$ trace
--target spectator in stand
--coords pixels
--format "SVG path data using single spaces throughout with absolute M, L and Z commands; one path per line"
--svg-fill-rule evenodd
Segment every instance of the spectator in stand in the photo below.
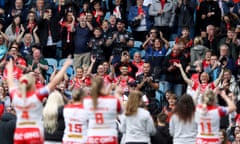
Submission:
M 7 95 L 7 93 L 4 88 L 3 84 L 1 84 L 0 87 L 0 103 L 4 105 L 5 110 L 7 110 L 7 108 L 11 106 L 11 101 L 9 95 Z
M 72 91 L 70 90 L 77 89 L 83 87 L 85 87 L 85 82 L 84 82 L 86 77 L 84 76 L 83 71 L 84 71 L 82 67 L 77 67 L 75 72 L 76 72 L 75 78 L 74 76 L 72 79 L 72 81 L 71 79 L 69 83 L 68 90 Z
M 109 19 L 109 24 L 110 22 L 109 28 L 110 32 L 118 31 L 117 30 L 117 25 L 116 27 L 117 23 L 117 19 L 118 19 L 115 15 L 111 15 Z
M 213 25 L 209 25 L 206 27 L 206 31 L 207 35 L 204 34 L 202 35 L 204 43 L 202 44 L 211 50 L 214 52 L 212 53 L 218 54 L 218 46 L 219 40 L 216 36 L 215 34 L 216 32 L 216 27 Z M 206 36 L 203 36 L 204 35 Z
M 155 73 L 151 73 L 151 67 L 150 63 L 146 62 L 143 65 L 143 73 L 137 76 L 136 78 L 136 82 L 137 84 L 136 89 L 141 91 L 145 95 L 146 95 L 149 101 L 149 103 L 154 102 L 155 102 L 156 98 L 155 99 L 156 95 L 155 97 L 155 91 L 158 90 L 159 86 L 159 81 L 158 76 L 155 75 Z
M 224 69 L 223 75 L 218 86 L 221 87 L 225 86 L 224 85 L 224 82 L 228 82 L 229 84 L 229 92 L 230 90 L 233 94 L 234 95 L 237 97 L 237 101 L 239 101 L 240 99 L 240 91 L 239 86 L 235 78 L 232 74 L 231 70 L 226 69 L 225 71 Z
M 105 88 L 103 79 L 99 78 L 95 78 L 92 82 L 92 90 L 89 97 L 84 98 L 83 104 L 84 108 L 84 109 L 87 113 L 86 118 L 87 116 L 88 122 L 87 139 L 87 143 L 100 143 L 103 141 L 106 143 L 117 143 L 118 139 L 117 131 L 116 126 L 115 120 L 118 113 L 119 115 L 122 111 L 122 107 L 119 98 L 120 96 L 119 91 L 121 90 L 116 90 L 116 92 L 115 97 L 108 94 L 106 91 L 110 91 Z
M 39 44 L 40 42 L 39 38 L 36 32 L 37 32 L 38 28 L 39 27 L 35 26 L 33 31 L 31 35 L 31 33 L 25 33 L 25 31 L 21 32 L 19 36 L 18 36 L 16 40 L 20 45 L 20 52 L 21 56 L 23 56 L 28 62 L 31 58 L 32 60 L 32 54 L 33 54 L 32 50 L 32 46 L 35 44 Z
M 35 11 L 29 11 L 27 17 L 27 22 L 23 24 L 26 33 L 34 34 L 33 33 L 33 31 L 37 25 L 36 16 L 36 15 Z
M 114 82 L 115 84 L 115 86 L 117 86 L 121 88 L 124 94 L 124 95 L 128 96 L 131 88 L 134 87 L 135 87 L 135 78 L 131 77 L 131 76 L 128 71 L 129 68 L 128 65 L 124 65 L 124 64 L 119 67 L 121 74 L 115 78 Z
M 220 9 L 217 1 L 210 0 L 206 0 L 206 1 L 201 2 L 199 7 L 199 11 L 198 12 L 200 17 L 199 22 L 201 24 L 200 27 L 200 31 L 204 33 L 205 33 L 207 29 L 206 27 L 209 25 L 213 25 L 215 28 L 219 29 L 221 21 L 221 11 Z
M 41 19 L 44 15 L 44 8 L 47 3 L 43 0 L 35 0 L 36 2 L 31 4 L 33 5 L 30 7 L 30 10 L 35 12 L 36 14 L 36 19 L 37 21 Z
M 123 19 L 125 21 L 127 20 L 126 11 L 126 2 L 123 0 L 115 0 L 115 3 L 113 3 L 113 0 L 109 0 L 108 2 L 109 8 L 109 10 L 111 14 L 116 16 L 117 19 Z
M 47 70 L 48 70 L 48 63 L 44 58 L 42 55 L 41 50 L 40 50 L 38 45 L 35 45 L 31 48 L 36 48 L 33 51 L 33 58 L 29 61 L 28 62 L 29 71 L 33 71 L 35 68 L 39 68 L 42 73 L 42 75 L 45 75 Z
M 88 44 L 88 45 L 91 50 L 91 54 L 95 59 L 96 57 L 96 60 L 93 67 L 93 73 L 96 73 L 97 68 L 99 64 L 101 64 L 106 60 L 104 52 L 105 45 L 105 41 L 102 34 L 102 29 L 99 27 L 95 27 L 97 28 L 94 28 L 93 32 L 93 36 L 90 40 Z
M 208 90 L 203 94 L 202 99 L 202 103 L 197 105 L 196 108 L 195 116 L 195 120 L 198 126 L 198 132 L 196 140 L 196 144 L 200 144 L 205 143 L 211 144 L 216 143 L 220 143 L 219 131 L 220 123 L 220 118 L 236 110 L 236 107 L 233 101 L 228 97 L 224 91 L 221 91 L 220 95 L 224 100 L 227 104 L 227 107 L 217 106 L 216 103 L 216 96 L 213 91 L 209 90 Z
M 224 0 L 220 1 L 221 0 L 217 0 L 217 1 L 219 5 L 219 7 L 221 11 L 221 15 L 222 17 L 227 14 L 230 13 L 231 10 L 234 5 L 234 1 L 232 0 L 227 0 L 229 1 Z
M 81 14 L 82 15 L 79 15 L 78 19 L 77 19 L 79 23 L 75 28 L 74 41 L 74 45 L 75 49 L 74 54 L 74 64 L 73 64 L 75 71 L 76 69 L 76 67 L 83 66 L 81 65 L 85 64 L 89 65 L 90 61 L 90 50 L 88 47 L 87 43 L 88 43 L 90 39 L 91 33 L 93 29 L 92 25 L 86 20 L 86 16 Z
M 13 6 L 9 9 L 6 9 L 7 18 L 9 22 L 13 20 L 15 16 L 19 15 L 24 23 L 26 20 L 26 19 L 28 12 L 28 8 L 26 7 L 24 7 L 24 0 L 14 0 L 14 5 L 10 5 Z
M 13 76 L 16 83 L 18 80 L 19 80 L 23 73 L 22 69 L 18 66 L 20 65 L 17 60 L 18 59 L 15 59 L 12 55 L 8 55 L 10 56 L 7 56 L 5 62 L 6 64 L 9 63 L 10 58 L 11 59 L 13 59 L 13 64 L 14 62 L 13 69 L 14 71 Z M 3 73 L 3 80 L 6 80 L 8 73 L 8 71 L 5 66 Z M 11 48 L 11 50 L 11 51 L 15 51 L 17 50 L 12 50 L 12 49 L 16 49 L 15 48 Z
M 55 91 L 52 92 L 47 99 L 46 103 L 43 109 L 43 117 L 44 131 L 44 135 L 45 143 L 52 143 L 59 144 L 62 142 L 62 138 L 64 133 L 65 126 L 64 122 L 63 113 L 64 103 L 63 96 L 60 92 L 55 90 Z
M 174 66 L 174 63 L 181 63 L 185 69 L 186 65 L 187 67 L 187 61 L 183 54 L 181 52 L 180 45 L 177 44 L 176 43 L 172 49 L 172 53 L 171 51 L 170 55 L 166 56 L 163 63 L 163 72 L 166 76 L 167 85 L 166 86 L 166 90 L 171 90 L 179 97 L 182 95 L 183 91 L 184 81 L 180 75 L 180 71 L 178 70 L 176 66 Z
M 178 2 L 177 6 L 175 10 L 176 15 L 178 18 L 178 36 L 180 37 L 182 30 L 182 28 L 187 27 L 189 27 L 190 35 L 190 39 L 193 39 L 195 34 L 195 28 L 194 15 L 196 8 L 196 3 L 195 1 L 187 0 L 178 0 Z
M 4 33 L 0 31 L 0 62 L 1 60 L 0 66 L 3 64 L 4 66 L 4 63 L 1 62 L 5 59 L 3 58 L 5 57 L 8 50 L 7 46 L 8 44 L 8 38 L 5 33 Z
M 174 18 L 175 18 L 174 5 L 173 1 L 169 0 L 160 0 L 162 1 L 157 0 L 153 0 L 151 5 L 149 9 L 149 15 L 154 17 L 154 21 L 153 25 L 158 28 L 158 30 L 162 32 L 164 37 L 168 40 L 169 40 L 171 32 L 169 28 L 173 26 Z
M 240 10 L 239 12 L 240 6 L 240 2 L 238 1 L 236 2 L 234 2 L 234 6 L 233 7 L 232 12 L 238 16 L 239 19 L 240 16 Z
M 167 51 L 170 46 L 168 41 L 164 38 L 162 33 L 160 31 L 160 38 L 156 38 L 154 41 L 153 47 L 148 47 L 144 50 L 146 51 L 145 56 L 145 61 L 150 63 L 152 68 L 151 71 L 155 73 L 156 75 L 160 75 L 161 73 L 162 68 L 163 64 L 162 62 L 164 61 Z
M 112 50 L 113 61 L 112 62 L 114 65 L 117 62 L 119 62 L 121 58 L 121 55 L 123 51 L 127 51 L 134 46 L 134 39 L 131 33 L 125 30 L 125 23 L 122 19 L 118 19 L 117 22 L 117 31 L 112 32 L 111 36 L 106 40 L 106 46 Z
M 143 0 L 137 0 L 137 5 L 133 6 L 131 6 L 129 12 L 128 17 L 128 21 L 131 27 L 134 39 L 138 41 L 144 41 L 145 37 L 145 36 L 148 32 L 151 26 L 151 24 L 148 8 L 147 6 L 143 6 Z
M 20 33 L 24 30 L 22 23 L 21 25 L 21 17 L 18 15 L 14 16 L 14 17 L 11 24 L 8 26 L 5 32 L 9 39 L 9 42 L 14 42 L 12 41 L 16 40 L 17 36 L 21 34 Z
M 202 61 L 202 69 L 204 70 L 208 67 L 209 67 L 211 60 L 212 51 L 211 50 L 207 50 L 205 54 L 205 57 Z
M 89 0 L 84 0 L 82 4 L 82 6 L 79 13 L 81 15 L 82 14 L 86 15 L 86 14 L 90 9 L 90 4 Z
M 190 54 L 191 64 L 192 64 L 197 60 L 203 60 L 205 56 L 206 52 L 208 49 L 208 48 L 203 45 L 203 41 L 201 37 L 199 36 L 198 36 L 194 38 L 194 43 L 193 41 L 194 45 L 193 43 L 194 46 L 190 49 Z
M 137 74 L 136 72 L 136 77 L 141 74 L 143 73 L 143 68 L 144 60 L 142 60 L 141 55 L 141 53 L 139 52 L 135 52 L 133 56 L 133 61 L 132 62 L 138 69 Z
M 60 23 L 61 27 L 61 32 L 62 48 L 62 57 L 65 58 L 70 55 L 73 56 L 74 50 L 73 34 L 75 29 L 74 30 L 75 26 L 75 15 L 74 17 L 73 12 L 69 11 L 68 11 L 63 19 L 61 19 L 59 23 Z
M 196 136 L 197 132 L 196 127 L 197 129 L 197 125 L 194 120 L 195 112 L 195 107 L 194 102 L 191 96 L 187 95 L 183 95 L 179 100 L 174 110 L 170 120 L 169 129 L 170 133 L 173 137 L 173 143 L 175 144 L 186 143 L 191 144 L 195 144 L 196 140 Z
M 33 73 L 33 74 L 35 78 L 35 80 L 36 88 L 40 88 L 44 87 L 45 81 L 45 79 L 40 69 L 39 68 L 35 68 L 32 73 Z
M 119 76 L 121 72 L 120 68 L 124 65 L 128 67 L 128 72 L 129 76 L 132 76 L 130 77 L 135 78 L 136 74 L 136 73 L 138 70 L 138 69 L 130 60 L 130 56 L 128 51 L 123 51 L 121 54 L 121 61 L 115 64 L 114 67 L 115 72 L 116 76 Z
M 170 91 L 167 93 L 171 93 L 170 94 L 165 96 L 167 96 L 166 100 L 167 98 L 167 103 L 168 103 L 167 105 L 163 107 L 162 112 L 163 114 L 164 112 L 167 116 L 167 122 L 169 123 L 173 112 L 176 106 L 178 100 L 176 94 Z
M 156 27 L 152 27 L 149 32 L 150 33 L 146 35 L 146 39 L 143 43 L 142 46 L 145 50 L 146 49 L 150 47 L 153 47 L 154 43 L 154 40 L 159 37 L 159 33 Z
M 220 39 L 219 45 L 226 44 L 228 47 L 229 48 L 228 53 L 228 57 L 233 59 L 235 61 L 237 60 L 239 51 L 238 49 L 239 49 L 237 45 L 237 42 L 238 44 L 236 37 L 237 39 L 236 31 L 235 33 L 235 29 L 233 26 L 231 29 L 230 27 L 227 31 L 227 36 Z
M 230 57 L 229 56 L 230 51 L 229 50 L 229 46 L 225 44 L 223 44 L 219 46 L 220 52 L 219 60 L 221 63 L 222 65 L 223 63 L 226 64 L 226 68 L 231 70 L 233 75 L 236 76 L 236 71 L 237 73 L 236 69 L 236 65 L 234 60 Z
M 56 56 L 56 44 L 60 39 L 60 26 L 58 22 L 60 21 L 61 17 L 60 15 L 57 15 L 51 5 L 49 4 L 50 5 L 46 5 L 43 13 L 43 17 L 39 19 L 37 23 L 38 25 L 38 35 L 40 39 L 40 42 L 43 47 L 42 49 L 43 53 L 43 56 L 46 58 L 55 58 Z
M 63 143 L 84 143 L 86 142 L 87 126 L 87 115 L 85 109 L 84 111 L 83 103 L 83 99 L 85 95 L 83 89 L 78 89 L 74 91 L 73 90 L 72 98 L 72 102 L 64 106 L 63 114 L 65 123 L 65 126 L 64 135 L 62 139 Z
M 228 13 L 224 15 L 221 21 L 220 30 L 220 35 L 221 37 L 225 37 L 227 33 L 228 30 L 233 28 L 234 26 L 234 29 L 237 25 L 238 23 L 239 25 L 239 19 L 235 14 L 231 13 Z
M 182 76 L 184 80 L 188 85 L 189 86 L 191 86 L 193 91 L 195 91 L 195 92 L 199 89 L 200 94 L 204 93 L 204 91 L 206 91 L 208 89 L 214 90 L 218 85 L 220 81 L 223 74 L 224 69 L 226 65 L 222 65 L 222 69 L 221 72 L 216 80 L 212 82 L 210 82 L 210 79 L 208 73 L 204 72 L 200 73 L 200 75 L 198 81 L 195 81 L 188 78 L 185 73 L 181 64 L 179 63 L 174 63 L 175 66 L 180 69 L 181 73 Z
M 8 107 L 5 113 L 3 113 L 2 118 L 0 115 L 0 130 L 1 128 L 0 135 L 1 143 L 8 144 L 12 144 L 14 143 L 13 138 L 14 140 L 14 132 L 15 130 L 17 117 L 16 116 L 16 112 L 13 107 Z
M 217 55 L 213 54 L 212 54 L 210 58 L 210 62 L 209 66 L 208 66 L 203 70 L 208 73 L 212 81 L 215 81 L 218 77 L 220 73 L 221 69 L 221 64 L 218 60 L 218 59 Z
M 94 18 L 94 19 L 99 27 L 100 25 L 101 27 L 102 21 L 104 18 L 105 14 L 103 8 L 102 6 L 101 8 L 101 1 L 99 0 L 94 0 L 93 3 L 93 9 L 95 10 L 92 11 Z
M 137 143 L 141 144 L 150 143 L 150 136 L 151 136 L 155 135 L 156 131 L 153 120 L 149 112 L 142 107 L 143 102 L 142 101 L 142 93 L 138 91 L 131 91 L 129 95 L 125 110 L 125 113 L 121 119 L 121 126 L 120 128 L 122 133 L 125 134 L 124 140 L 123 138 L 122 141 L 123 142 L 127 144 Z
M 8 75 L 7 80 L 10 91 L 10 95 L 17 115 L 17 122 L 15 132 L 14 143 L 35 143 L 42 144 L 44 143 L 43 136 L 42 110 L 42 103 L 43 99 L 47 96 L 49 92 L 51 92 L 60 81 L 63 76 L 63 75 L 67 68 L 71 65 L 72 61 L 71 58 L 67 59 L 59 73 L 54 77 L 53 81 L 50 81 L 47 85 L 42 88 L 38 89 L 36 89 L 35 84 L 34 78 L 33 78 L 32 74 L 27 74 L 22 76 L 19 82 L 20 82 L 20 86 L 18 89 L 17 84 L 14 83 L 13 78 L 13 62 L 11 58 L 10 60 L 6 67 L 8 71 Z M 32 135 L 29 137 L 17 137 L 20 135 L 30 135 L 28 134 Z M 35 105 L 33 108 L 31 105 L 33 102 Z M 30 109 L 26 109 L 23 107 L 30 107 Z

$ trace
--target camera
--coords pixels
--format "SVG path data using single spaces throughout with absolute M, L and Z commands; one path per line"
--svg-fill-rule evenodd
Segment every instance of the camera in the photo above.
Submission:
M 197 66 L 191 65 L 189 71 L 187 72 L 192 73 L 196 73 L 197 72 L 196 69 Z
M 227 58 L 226 57 L 222 57 L 220 60 L 221 65 L 223 66 L 225 62 L 226 63 L 227 62 Z

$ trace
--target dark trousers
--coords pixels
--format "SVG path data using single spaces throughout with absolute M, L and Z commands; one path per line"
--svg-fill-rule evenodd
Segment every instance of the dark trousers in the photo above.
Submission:
M 146 36 L 148 32 L 146 31 L 132 31 L 134 39 L 134 40 L 144 42 L 146 40 Z
M 43 53 L 44 58 L 56 58 L 56 45 L 51 45 L 53 46 L 44 46 L 42 51 Z

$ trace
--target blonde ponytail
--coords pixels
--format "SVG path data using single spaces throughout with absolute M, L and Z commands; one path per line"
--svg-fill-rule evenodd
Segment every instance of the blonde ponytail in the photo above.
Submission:
M 103 79 L 98 77 L 92 80 L 92 84 L 91 87 L 92 85 L 91 95 L 93 104 L 93 108 L 96 110 L 98 103 L 98 96 L 102 94 L 101 92 L 103 85 Z

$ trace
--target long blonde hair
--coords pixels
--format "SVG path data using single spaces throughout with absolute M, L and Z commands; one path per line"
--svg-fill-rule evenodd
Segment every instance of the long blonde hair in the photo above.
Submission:
M 100 95 L 104 95 L 102 91 L 102 90 L 104 83 L 102 78 L 98 77 L 97 77 L 93 79 L 92 82 L 91 87 L 92 85 L 91 95 L 93 103 L 93 108 L 96 109 L 98 104 L 98 96 Z
M 45 128 L 47 132 L 52 133 L 57 129 L 58 121 L 58 109 L 59 107 L 64 105 L 64 102 L 63 97 L 59 91 L 55 91 L 51 93 L 48 98 L 45 106 L 43 110 L 43 116 L 44 128 Z
M 125 113 L 126 116 L 130 116 L 136 113 L 139 106 L 141 105 L 142 101 L 142 93 L 139 91 L 131 91 L 128 97 L 128 100 L 126 104 Z
M 202 114 L 207 114 L 207 107 L 210 106 L 215 105 L 217 101 L 216 96 L 212 90 L 208 90 L 204 92 L 202 96 L 202 106 L 203 104 L 202 109 Z
M 26 97 L 26 93 L 31 90 L 33 90 L 33 88 L 35 85 L 35 79 L 32 74 L 28 73 L 29 74 L 26 74 L 22 76 L 21 77 L 19 81 L 20 82 L 19 87 L 20 93 L 21 91 L 21 95 L 25 102 Z

